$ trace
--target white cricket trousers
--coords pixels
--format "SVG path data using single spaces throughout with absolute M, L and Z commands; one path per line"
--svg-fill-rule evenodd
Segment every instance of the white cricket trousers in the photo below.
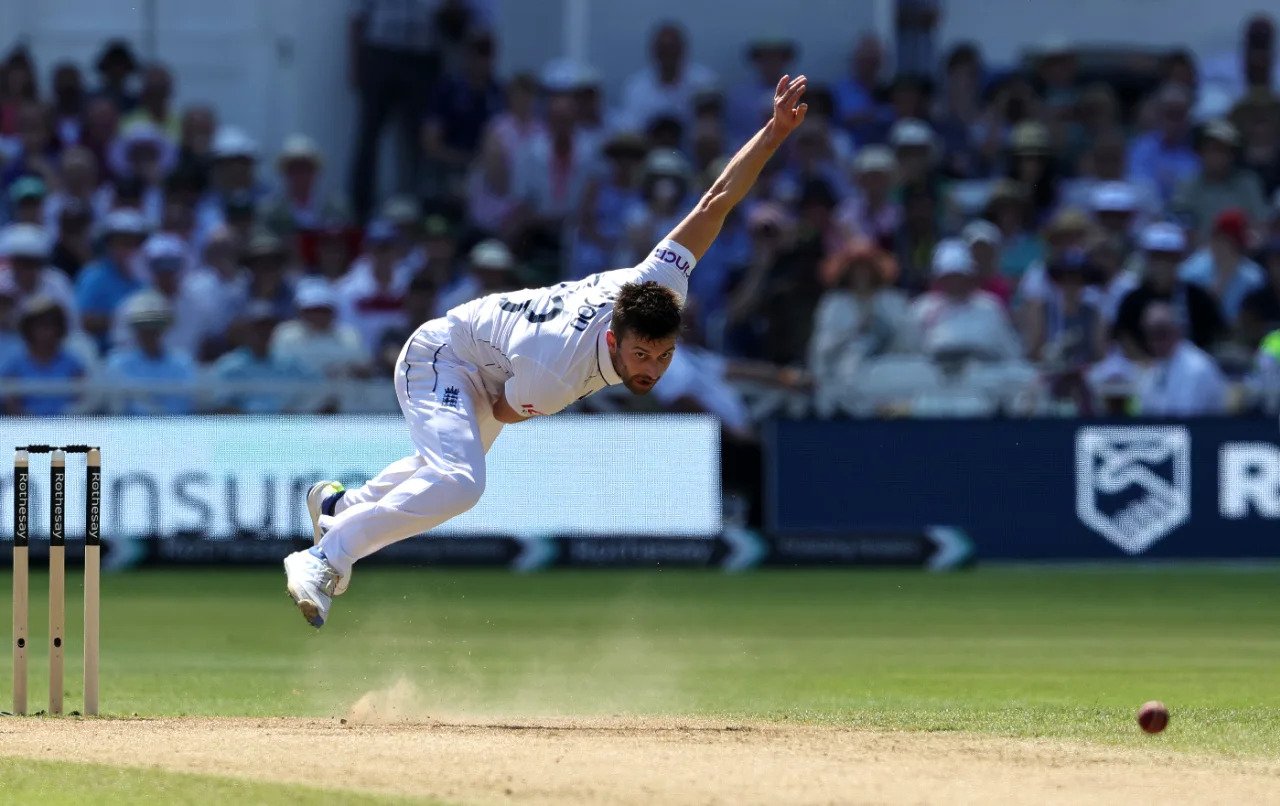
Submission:
M 485 456 L 503 426 L 492 414 L 492 404 L 502 387 L 487 388 L 476 366 L 457 357 L 448 345 L 449 324 L 441 318 L 424 324 L 407 342 L 398 359 L 394 380 L 396 393 L 416 450 L 414 454 L 392 463 L 360 488 L 347 491 L 335 507 L 335 515 L 321 521 L 329 529 L 319 544 L 332 566 L 343 576 L 348 576 L 354 563 L 388 545 L 425 532 L 472 508 L 481 497 L 486 483 Z

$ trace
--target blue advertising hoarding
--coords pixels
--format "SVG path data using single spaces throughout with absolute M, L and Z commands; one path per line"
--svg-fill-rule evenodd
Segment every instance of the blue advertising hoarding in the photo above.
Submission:
M 861 534 L 880 531 L 912 532 L 942 526 L 960 529 L 972 540 L 975 559 L 1217 558 L 1280 557 L 1280 433 L 1275 420 L 1258 418 L 1174 422 L 1047 420 L 776 421 L 769 430 L 766 493 L 769 525 L 776 534 Z

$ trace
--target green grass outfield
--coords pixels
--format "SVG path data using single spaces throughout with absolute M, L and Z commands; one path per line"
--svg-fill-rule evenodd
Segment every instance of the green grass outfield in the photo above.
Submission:
M 1280 755 L 1280 568 L 1266 566 L 1085 569 L 987 568 L 940 576 L 914 572 L 764 572 L 735 576 L 695 572 L 560 572 L 523 576 L 504 572 L 360 569 L 323 631 L 311 630 L 291 606 L 277 571 L 149 571 L 109 576 L 104 580 L 102 698 L 105 715 L 275 715 L 340 716 L 369 691 L 410 691 L 411 708 L 422 714 L 682 714 L 915 730 L 973 731 L 1008 736 L 1044 736 L 1117 744 L 1157 741 L 1164 748 L 1251 757 Z M 32 592 L 32 703 L 38 704 L 45 685 L 44 577 L 36 575 Z M 79 602 L 68 602 L 67 709 L 80 707 Z M 1132 713 L 1148 699 L 1163 699 L 1174 713 L 1171 728 L 1155 740 L 1139 734 Z M 0 706 L 9 703 L 7 655 L 0 658 Z M 79 592 L 79 576 L 70 577 L 67 589 Z M 9 624 L 7 594 L 0 626 Z

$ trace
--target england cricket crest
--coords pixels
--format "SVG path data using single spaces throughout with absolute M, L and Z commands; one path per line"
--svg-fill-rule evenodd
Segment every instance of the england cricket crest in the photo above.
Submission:
M 1130 554 L 1139 554 L 1187 521 L 1190 515 L 1190 434 L 1184 426 L 1080 427 L 1076 437 L 1076 509 L 1078 517 L 1088 527 Z

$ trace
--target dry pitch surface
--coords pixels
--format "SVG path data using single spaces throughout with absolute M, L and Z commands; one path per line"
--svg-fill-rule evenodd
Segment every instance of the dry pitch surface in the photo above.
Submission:
M 509 722 L 457 719 L 411 723 L 377 723 L 354 717 L 346 720 L 191 718 L 87 720 L 67 719 L 3 720 L 0 731 L 3 755 L 150 768 L 458 803 L 514 802 L 548 804 L 607 803 L 1069 803 L 1136 802 L 1253 803 L 1280 802 L 1280 763 L 1243 761 L 1099 747 L 1058 741 L 1005 739 L 955 733 L 894 733 L 750 723 L 719 723 L 680 719 L 522 719 Z

